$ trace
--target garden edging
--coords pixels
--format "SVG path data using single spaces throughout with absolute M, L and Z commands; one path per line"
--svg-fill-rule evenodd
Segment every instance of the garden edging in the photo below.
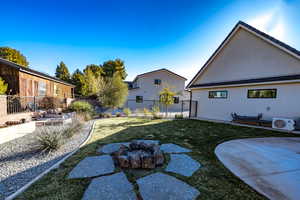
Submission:
M 89 141 L 92 135 L 93 129 L 94 131 L 95 122 L 95 120 L 92 125 L 88 135 L 86 139 L 80 144 L 78 148 L 72 152 L 71 152 L 63 158 L 46 170 L 33 179 L 25 185 L 19 189 L 17 191 L 6 198 L 4 199 L 7 200 L 12 200 L 27 189 L 28 188 L 34 183 L 40 179 L 45 175 L 50 172 L 50 171 L 59 167 L 62 162 L 63 164 L 63 162 L 74 154 Z

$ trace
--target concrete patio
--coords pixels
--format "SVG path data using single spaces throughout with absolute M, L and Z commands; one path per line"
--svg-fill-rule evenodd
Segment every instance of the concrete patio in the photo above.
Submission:
M 299 199 L 300 195 L 300 138 L 294 138 L 264 138 L 242 139 L 234 140 L 223 143 L 217 146 L 215 152 L 219 160 L 232 172 L 255 190 L 269 198 L 278 200 L 285 199 L 289 199 L 294 200 Z

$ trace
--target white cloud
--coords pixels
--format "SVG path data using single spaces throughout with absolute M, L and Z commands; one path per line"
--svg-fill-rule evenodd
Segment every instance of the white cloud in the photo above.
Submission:
M 252 18 L 249 22 L 249 24 L 266 33 L 280 40 L 284 40 L 286 35 L 286 28 L 284 20 L 283 10 L 282 6 L 280 6 L 275 9 L 263 15 L 258 16 L 253 19 Z

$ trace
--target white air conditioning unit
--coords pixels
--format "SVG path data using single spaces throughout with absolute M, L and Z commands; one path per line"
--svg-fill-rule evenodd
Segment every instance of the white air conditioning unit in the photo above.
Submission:
M 295 121 L 293 119 L 281 118 L 273 118 L 272 123 L 272 128 L 280 129 L 284 130 L 288 130 L 291 131 L 295 129 Z

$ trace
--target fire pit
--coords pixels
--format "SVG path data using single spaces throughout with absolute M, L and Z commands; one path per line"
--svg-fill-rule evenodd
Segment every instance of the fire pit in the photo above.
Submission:
M 115 162 L 119 167 L 124 168 L 131 168 L 136 169 L 140 168 L 145 169 L 152 169 L 157 167 L 163 165 L 164 161 L 164 156 L 161 150 L 160 149 L 160 145 L 154 144 L 147 144 L 143 142 L 132 141 L 128 146 L 124 145 L 120 145 L 122 146 L 116 151 L 112 153 Z

